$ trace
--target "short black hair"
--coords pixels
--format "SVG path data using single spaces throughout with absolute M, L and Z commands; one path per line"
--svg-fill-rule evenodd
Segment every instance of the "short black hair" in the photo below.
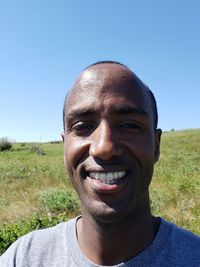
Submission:
M 153 114 L 154 128 L 155 129 L 157 129 L 158 121 L 158 116 L 157 103 L 155 97 L 153 93 L 150 89 L 150 88 L 145 85 L 146 88 L 149 95 L 152 107 Z M 96 65 L 103 64 L 117 64 L 126 68 L 130 71 L 139 79 L 126 65 L 117 61 L 107 60 L 103 60 L 105 61 L 98 61 L 88 66 L 84 69 L 84 71 Z M 67 98 L 68 98 L 69 92 L 68 92 L 66 96 L 64 101 L 63 112 L 63 125 L 65 131 L 65 106 Z
M 129 69 L 126 65 L 117 61 L 108 60 L 104 60 L 102 61 L 98 61 L 94 63 L 93 63 L 85 68 L 84 70 L 88 69 L 93 66 L 101 64 L 116 64 L 124 67 L 128 69 Z

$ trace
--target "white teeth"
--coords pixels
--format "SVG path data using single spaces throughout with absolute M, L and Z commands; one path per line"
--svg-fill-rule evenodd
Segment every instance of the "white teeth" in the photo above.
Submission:
M 94 179 L 100 180 L 102 183 L 111 184 L 115 183 L 117 179 L 118 180 L 122 178 L 126 175 L 126 171 L 117 171 L 115 172 L 89 172 L 89 176 Z
M 118 172 L 114 172 L 114 179 L 118 179 Z
M 123 176 L 123 172 L 118 172 L 118 176 L 121 178 Z
M 107 172 L 107 180 L 112 180 L 113 178 L 113 173 L 109 172 L 108 174 Z
M 99 176 L 100 179 L 105 179 L 106 178 L 106 174 L 104 173 L 100 173 Z M 96 177 L 95 176 L 95 178 L 96 178 Z
M 96 179 L 99 179 L 100 177 L 100 173 L 96 173 L 95 175 Z

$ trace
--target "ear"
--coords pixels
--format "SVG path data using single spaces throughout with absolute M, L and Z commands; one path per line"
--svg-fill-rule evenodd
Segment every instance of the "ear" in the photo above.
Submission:
M 158 161 L 160 153 L 160 143 L 161 139 L 162 131 L 161 129 L 156 129 L 155 134 L 155 144 L 154 159 L 155 164 L 157 161 Z
M 62 132 L 61 135 L 62 140 L 64 143 L 64 132 Z
M 64 144 L 64 131 L 63 133 L 62 131 L 61 136 L 63 142 Z M 65 152 L 64 154 L 64 166 L 65 164 Z

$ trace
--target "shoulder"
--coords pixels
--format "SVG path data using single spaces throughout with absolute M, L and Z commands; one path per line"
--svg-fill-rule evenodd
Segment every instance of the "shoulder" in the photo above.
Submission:
M 23 236 L 17 240 L 14 244 L 16 246 L 20 247 L 20 246 L 24 248 L 36 245 L 36 244 L 41 246 L 43 244 L 48 243 L 53 243 L 62 236 L 62 234 L 65 230 L 69 222 L 63 222 L 61 223 L 60 223 L 55 226 L 48 228 L 36 230 L 29 233 Z
M 60 253 L 60 251 L 63 247 L 63 243 L 66 242 L 66 238 L 70 235 L 71 231 L 70 229 L 75 223 L 75 218 L 66 222 L 60 223 L 53 227 L 48 228 L 39 230 L 36 230 L 25 235 L 20 238 L 10 246 L 6 252 L 0 257 L 0 265 L 3 266 L 16 266 L 13 264 L 18 262 L 19 266 L 26 266 L 21 264 L 22 262 L 31 261 L 35 261 L 40 262 L 41 259 L 45 257 L 50 258 L 49 256 L 55 253 Z M 5 265 L 1 265 L 2 263 Z
M 200 236 L 197 235 L 191 232 L 176 225 L 172 223 L 166 222 L 171 225 L 171 242 L 173 242 L 177 245 L 175 246 L 186 247 L 186 245 L 190 245 L 190 247 L 195 247 L 196 249 L 200 249 Z
M 200 266 L 200 237 L 197 235 L 185 229 L 181 228 L 174 224 L 166 221 L 162 219 L 162 224 L 170 228 L 170 233 L 168 236 L 167 241 L 164 248 L 164 254 L 169 256 L 168 257 L 173 260 L 173 264 L 177 264 L 177 262 L 182 262 L 183 266 Z

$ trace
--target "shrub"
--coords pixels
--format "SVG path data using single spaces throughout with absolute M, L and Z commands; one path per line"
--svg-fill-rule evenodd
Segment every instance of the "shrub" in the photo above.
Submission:
M 21 147 L 25 147 L 26 145 L 26 143 L 21 143 Z
M 10 224 L 8 225 L 4 224 L 0 229 L 0 255 L 15 241 L 20 237 L 23 235 L 27 234 L 27 233 L 37 229 L 41 229 L 54 226 L 55 225 L 59 223 L 59 222 L 66 221 L 66 215 L 64 214 L 60 214 L 51 218 L 47 217 L 48 216 L 35 215 L 25 220 L 20 221 L 14 224 Z
M 13 160 L 8 163 L 6 167 L 5 165 L 3 169 L 2 167 L 0 170 L 1 175 L 0 176 L 0 180 L 5 182 L 8 183 L 14 180 L 15 179 L 25 179 L 31 177 L 32 173 L 31 173 L 32 171 L 30 167 L 25 163 L 19 160 Z
M 41 146 L 35 146 L 37 145 L 33 146 L 32 146 L 30 150 L 32 152 L 30 153 L 35 153 L 39 155 L 45 155 L 46 154 L 42 148 Z
M 63 141 L 51 141 L 50 144 L 59 144 Z
M 5 138 L 1 138 L 0 141 L 0 151 L 11 150 L 12 146 L 12 143 L 7 139 L 9 138 L 3 137 Z
M 41 192 L 38 194 L 38 198 L 39 200 L 47 211 L 51 213 L 60 212 L 65 212 L 70 213 L 77 212 L 77 211 L 79 208 L 79 203 L 78 198 L 74 192 L 70 191 L 61 190 L 55 189 L 49 189 L 49 190 Z

